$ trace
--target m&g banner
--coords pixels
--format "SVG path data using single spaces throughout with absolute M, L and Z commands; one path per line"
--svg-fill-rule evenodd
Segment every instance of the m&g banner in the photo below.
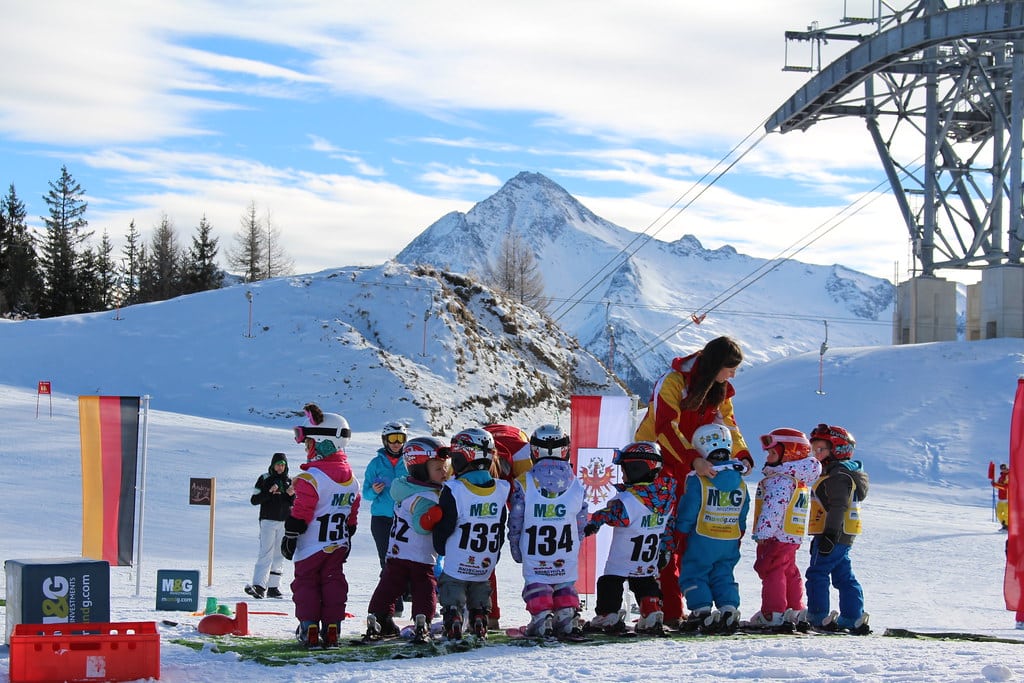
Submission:
M 139 458 L 139 431 L 140 397 L 80 396 L 79 403 L 83 499 L 82 557 L 104 560 L 113 565 L 132 566 L 136 507 L 136 487 Z

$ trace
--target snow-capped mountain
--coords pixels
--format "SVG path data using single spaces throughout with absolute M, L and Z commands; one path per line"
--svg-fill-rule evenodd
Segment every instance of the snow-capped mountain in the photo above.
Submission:
M 315 401 L 345 415 L 354 430 L 377 429 L 388 420 L 402 420 L 418 431 L 446 433 L 479 423 L 513 421 L 531 424 L 557 420 L 573 393 L 625 394 L 601 364 L 569 336 L 530 309 L 514 305 L 467 278 L 425 266 L 410 267 L 392 262 L 372 268 L 348 268 L 240 285 L 110 312 L 0 323 L 0 348 L 5 349 L 0 383 L 34 388 L 39 380 L 52 381 L 53 390 L 69 394 L 152 395 L 154 408 L 257 423 L 297 419 L 305 402 Z M 89 349 L 85 362 L 74 359 L 76 349 Z
M 428 263 L 454 272 L 485 273 L 509 233 L 532 250 L 544 279 L 550 315 L 588 350 L 611 366 L 633 391 L 645 400 L 653 383 L 674 356 L 692 352 L 710 338 L 728 333 L 741 341 L 749 360 L 756 363 L 819 349 L 827 329 L 830 345 L 845 346 L 881 345 L 890 343 L 894 293 L 892 283 L 838 265 L 820 266 L 788 260 L 773 266 L 768 260 L 742 255 L 730 246 L 708 251 L 690 234 L 670 243 L 638 235 L 595 215 L 554 182 L 540 174 L 523 172 L 508 181 L 500 190 L 465 213 L 452 212 L 439 219 L 405 247 L 395 258 L 402 263 Z M 707 313 L 698 325 L 692 317 Z

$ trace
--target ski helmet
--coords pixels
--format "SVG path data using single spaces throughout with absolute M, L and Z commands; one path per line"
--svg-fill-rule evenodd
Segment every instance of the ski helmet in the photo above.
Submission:
M 831 449 L 830 458 L 841 460 L 849 459 L 854 453 L 856 441 L 852 434 L 842 427 L 820 423 L 811 431 L 810 440 L 824 440 L 830 443 Z
M 403 444 L 407 441 L 408 434 L 406 426 L 398 422 L 389 422 L 382 427 L 381 436 L 382 443 L 385 449 L 390 452 L 394 452 L 389 446 L 397 447 L 400 454 Z
M 693 447 L 702 457 L 713 463 L 721 463 L 730 459 L 732 450 L 732 434 L 728 428 L 720 424 L 707 424 L 699 427 L 695 430 L 692 440 Z
M 629 443 L 624 447 L 615 451 L 612 462 L 621 467 L 626 484 L 630 484 L 653 481 L 662 468 L 662 457 L 660 447 L 657 443 L 648 441 L 638 441 Z
M 488 470 L 494 455 L 495 446 L 493 438 L 489 432 L 478 428 L 471 428 L 461 431 L 452 437 L 450 453 L 453 471 L 457 475 L 473 470 Z
M 351 432 L 347 420 L 341 415 L 334 413 L 323 413 L 321 421 L 317 424 L 312 426 L 298 426 L 293 428 L 296 443 L 304 443 L 307 438 L 312 439 L 316 448 L 307 453 L 307 460 L 317 460 L 344 448 L 350 440 Z
M 443 445 L 441 441 L 433 437 L 417 437 L 405 442 L 402 451 L 403 460 L 410 477 L 424 483 L 429 480 L 426 464 L 430 460 L 447 460 L 449 456 L 449 447 Z
M 760 436 L 762 446 L 764 450 L 779 459 L 775 464 L 803 459 L 811 455 L 810 442 L 805 434 L 799 430 L 788 428 L 776 428 L 768 434 Z
M 551 424 L 544 424 L 535 429 L 530 438 L 530 451 L 533 462 L 548 458 L 565 461 L 569 459 L 570 451 L 570 437 L 558 426 Z

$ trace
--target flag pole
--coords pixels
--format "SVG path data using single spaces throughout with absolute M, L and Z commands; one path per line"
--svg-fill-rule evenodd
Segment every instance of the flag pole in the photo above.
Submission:
M 146 470 L 148 443 L 148 419 L 150 395 L 141 396 L 143 413 L 142 430 L 141 463 L 140 485 L 137 485 L 139 505 L 137 530 L 136 557 L 135 563 L 136 573 L 136 583 L 135 596 L 139 598 L 141 591 L 141 567 L 143 544 L 143 528 L 144 518 Z

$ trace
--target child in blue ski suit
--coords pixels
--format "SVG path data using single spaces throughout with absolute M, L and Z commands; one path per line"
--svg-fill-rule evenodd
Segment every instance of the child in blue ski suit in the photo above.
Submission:
M 676 529 L 689 537 L 681 562 L 679 584 L 690 613 L 683 625 L 684 630 L 699 630 L 710 633 L 735 631 L 739 624 L 739 588 L 734 576 L 734 569 L 739 560 L 740 539 L 745 532 L 749 505 L 747 488 L 742 476 L 744 465 L 730 459 L 732 441 L 731 432 L 723 425 L 712 424 L 698 427 L 691 442 L 698 453 L 717 468 L 713 477 L 702 477 L 691 471 L 684 481 L 684 490 L 678 505 Z

